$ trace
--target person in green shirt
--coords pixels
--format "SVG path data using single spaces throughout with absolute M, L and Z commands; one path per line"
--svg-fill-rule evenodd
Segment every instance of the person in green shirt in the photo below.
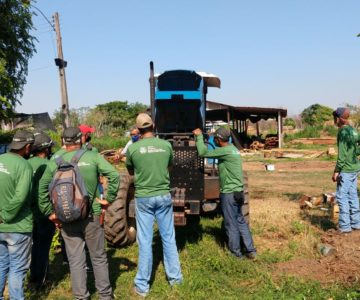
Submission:
M 228 239 L 228 245 L 231 252 L 239 258 L 243 258 L 240 241 L 242 240 L 245 247 L 247 257 L 253 260 L 256 256 L 256 250 L 254 246 L 252 236 L 248 225 L 245 220 L 241 210 L 241 207 L 244 202 L 242 161 L 239 150 L 234 145 L 229 143 L 230 134 L 230 130 L 224 127 L 220 127 L 214 134 L 214 141 L 217 148 L 210 151 L 204 143 L 201 129 L 195 129 L 193 132 L 196 139 L 196 145 L 199 156 L 218 159 L 218 165 L 220 181 L 220 196 L 222 212 L 223 212 L 225 228 Z
M 357 192 L 357 179 L 360 169 L 360 163 L 357 157 L 357 150 L 359 138 L 359 134 L 349 123 L 350 112 L 348 108 L 340 107 L 333 112 L 335 126 L 336 125 L 339 129 L 337 137 L 338 151 L 338 156 L 334 172 L 332 176 L 332 181 L 337 182 L 336 195 L 336 199 L 339 206 L 339 233 L 348 233 L 353 230 L 360 230 L 360 221 L 359 200 Z
M 81 143 L 82 141 L 82 148 L 96 152 L 98 152 L 98 149 L 92 145 L 91 140 L 91 133 L 94 133 L 96 128 L 88 126 L 84 124 L 82 124 L 78 126 L 82 134 Z
M 0 299 L 4 299 L 4 291 L 6 280 L 8 281 L 9 293 L 10 299 L 24 299 L 24 280 L 30 264 L 30 259 L 32 239 L 31 235 L 33 228 L 33 218 L 31 205 L 32 168 L 24 158 L 29 157 L 31 150 L 31 146 L 34 142 L 34 137 L 32 133 L 24 130 L 18 130 L 9 146 L 11 152 L 0 155 Z
M 36 289 L 41 289 L 45 283 L 49 262 L 49 253 L 56 225 L 43 215 L 42 215 L 38 207 L 38 190 L 39 182 L 44 172 L 48 162 L 48 160 L 51 156 L 54 143 L 46 133 L 41 131 L 34 132 L 35 141 L 32 147 L 32 157 L 28 160 L 33 170 L 32 197 L 33 212 L 34 218 L 33 239 L 33 243 L 31 256 L 30 275 L 30 282 L 34 285 Z
M 167 278 L 171 286 L 182 282 L 182 276 L 175 238 L 173 211 L 173 207 L 170 192 L 170 179 L 168 167 L 172 165 L 173 155 L 172 147 L 169 142 L 155 137 L 153 131 L 153 122 L 149 115 L 142 113 L 136 117 L 136 126 L 139 130 L 141 137 L 139 141 L 130 145 L 126 154 L 126 166 L 130 174 L 135 174 L 135 200 L 137 235 L 137 240 L 139 248 L 138 270 L 135 279 L 135 292 L 139 295 L 144 297 L 148 294 L 150 287 L 150 279 L 152 271 L 152 251 L 153 229 L 154 218 L 156 219 L 163 246 L 164 264 Z
M 87 281 L 85 243 L 88 247 L 95 277 L 95 283 L 100 299 L 112 299 L 112 289 L 110 283 L 108 265 L 104 242 L 104 231 L 100 219 L 102 208 L 106 208 L 110 203 L 114 201 L 117 195 L 119 184 L 119 175 L 115 168 L 98 153 L 91 151 L 85 151 L 77 164 L 84 182 L 89 198 L 91 207 L 91 211 L 88 218 L 67 223 L 61 224 L 61 232 L 64 239 L 70 267 L 71 279 L 73 295 L 77 299 L 86 299 L 90 298 L 90 294 L 87 288 Z M 42 177 L 39 183 L 39 207 L 42 213 L 52 221 L 58 224 L 60 223 L 50 201 L 48 187 L 57 169 L 56 161 L 51 160 L 48 164 Z M 62 159 L 69 162 L 82 146 L 80 129 L 76 127 L 69 127 L 64 130 L 62 137 L 66 152 L 62 155 Z M 96 196 L 99 175 L 106 177 L 108 181 L 107 195 L 104 200 L 97 199 Z

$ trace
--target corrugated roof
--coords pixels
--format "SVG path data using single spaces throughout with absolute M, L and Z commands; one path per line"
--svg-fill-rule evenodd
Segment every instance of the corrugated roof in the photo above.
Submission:
M 244 107 L 228 105 L 212 101 L 207 101 L 207 107 L 206 120 L 213 121 L 222 120 L 227 122 L 229 113 L 230 119 L 245 120 L 249 119 L 253 122 L 256 122 L 262 119 L 276 119 L 280 113 L 281 117 L 285 118 L 287 115 L 287 110 L 282 108 L 274 108 L 252 107 Z

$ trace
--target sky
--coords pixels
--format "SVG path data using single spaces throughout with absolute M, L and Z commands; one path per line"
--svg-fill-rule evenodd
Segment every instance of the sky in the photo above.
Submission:
M 35 4 L 52 22 L 52 14 L 59 12 L 64 57 L 68 64 L 66 75 L 70 108 L 90 107 L 116 100 L 149 104 L 149 62 L 154 61 L 155 73 L 176 69 L 186 69 L 216 74 L 221 80 L 221 89 L 211 88 L 208 92 L 208 100 L 239 106 L 286 108 L 289 115 L 299 114 L 304 109 L 316 103 L 335 108 L 345 104 L 360 105 L 360 38 L 356 38 L 360 30 L 360 1 L 356 0 L 250 0 L 183 0 L 179 1 L 157 0 L 140 0 L 136 1 L 110 0 L 97 1 L 93 0 L 37 0 Z M 42 15 L 38 13 L 33 19 L 36 30 L 32 33 L 37 39 L 36 47 L 37 51 L 29 62 L 29 72 L 18 112 L 29 113 L 49 112 L 51 116 L 61 105 L 59 74 L 53 58 L 57 57 L 55 33 Z

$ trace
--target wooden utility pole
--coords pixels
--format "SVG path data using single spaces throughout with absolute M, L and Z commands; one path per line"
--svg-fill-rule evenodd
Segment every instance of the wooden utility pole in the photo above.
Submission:
M 67 67 L 67 63 L 68 62 L 64 61 L 62 47 L 62 40 L 60 30 L 59 20 L 59 16 L 57 12 L 56 12 L 53 17 L 54 18 L 55 28 L 57 38 L 57 42 L 58 58 L 55 59 L 55 63 L 59 70 L 60 83 L 61 93 L 61 101 L 62 103 L 61 110 L 63 117 L 63 124 L 64 128 L 69 127 L 70 125 L 70 119 L 67 88 L 66 82 L 65 69 L 66 65 Z

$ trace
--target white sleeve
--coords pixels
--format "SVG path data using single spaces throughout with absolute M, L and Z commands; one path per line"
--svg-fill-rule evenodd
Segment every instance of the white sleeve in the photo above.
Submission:
M 121 152 L 122 155 L 126 155 L 127 150 L 129 146 L 133 143 L 132 140 L 129 140 Z

